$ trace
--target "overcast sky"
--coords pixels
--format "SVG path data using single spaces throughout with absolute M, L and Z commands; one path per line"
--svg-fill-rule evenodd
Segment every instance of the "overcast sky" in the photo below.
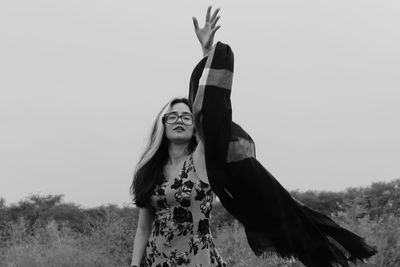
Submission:
M 147 140 L 152 122 L 162 106 L 172 97 L 187 95 L 191 70 L 203 55 L 194 33 L 191 17 L 196 15 L 202 25 L 208 4 L 221 8 L 220 28 L 215 39 L 230 44 L 235 54 L 235 72 L 232 95 L 233 119 L 247 130 L 256 142 L 258 160 L 289 190 L 342 190 L 348 187 L 365 186 L 377 181 L 389 181 L 400 177 L 400 0 L 345 0 L 325 1 L 318 0 L 206 1 L 136 1 L 72 0 L 66 1 L 23 0 L 0 2 L 0 194 L 10 205 L 31 194 L 64 194 L 66 201 L 89 207 L 110 203 L 121 205 L 130 203 L 129 188 L 135 166 Z

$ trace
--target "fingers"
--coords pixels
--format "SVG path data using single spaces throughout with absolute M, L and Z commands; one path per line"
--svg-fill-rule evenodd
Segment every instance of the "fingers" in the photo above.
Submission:
M 217 23 L 220 18 L 220 16 L 218 16 L 218 12 L 220 11 L 220 8 L 218 8 L 214 11 L 212 15 L 211 14 L 212 5 L 207 8 L 206 16 L 206 20 L 205 22 L 206 26 L 204 27 L 209 27 L 206 25 L 210 25 L 212 33 L 214 33 L 221 27 L 219 26 L 215 27 Z M 196 31 L 197 31 L 200 29 L 198 23 L 197 18 L 193 17 L 192 16 L 194 26 Z
M 210 21 L 210 14 L 212 6 L 209 6 L 207 9 L 206 18 L 205 22 L 206 20 L 206 23 Z
M 214 12 L 212 16 L 211 17 L 211 21 L 213 21 L 216 17 L 218 13 L 220 10 L 220 8 L 217 8 Z
M 200 30 L 199 29 L 198 22 L 196 18 L 194 17 L 192 17 L 195 30 L 196 31 Z
M 213 21 L 212 19 L 211 26 L 213 29 L 220 18 L 220 16 L 217 16 Z
M 212 34 L 216 34 L 215 33 L 221 26 L 220 25 L 216 27 L 212 30 Z

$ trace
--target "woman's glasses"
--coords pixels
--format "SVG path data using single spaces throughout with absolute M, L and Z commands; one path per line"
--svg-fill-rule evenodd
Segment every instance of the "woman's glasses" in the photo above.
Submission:
M 169 114 L 165 114 L 163 118 L 164 122 L 168 124 L 175 124 L 179 119 L 180 118 L 183 124 L 189 126 L 193 124 L 193 116 L 190 114 L 185 114 L 179 115 L 176 113 L 167 113 Z

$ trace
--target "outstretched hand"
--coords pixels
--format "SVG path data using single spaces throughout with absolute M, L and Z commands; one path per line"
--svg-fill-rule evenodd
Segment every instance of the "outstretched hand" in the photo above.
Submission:
M 195 32 L 199 40 L 202 47 L 204 56 L 207 55 L 212 48 L 214 39 L 215 32 L 222 26 L 216 26 L 216 24 L 221 16 L 217 16 L 220 9 L 218 8 L 214 11 L 212 15 L 211 14 L 211 6 L 209 6 L 207 10 L 205 24 L 203 28 L 199 28 L 198 22 L 196 17 L 193 17 L 193 22 L 195 30 Z

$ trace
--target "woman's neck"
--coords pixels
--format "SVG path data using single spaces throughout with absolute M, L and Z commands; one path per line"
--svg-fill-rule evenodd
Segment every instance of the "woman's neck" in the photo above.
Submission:
M 186 158 L 188 154 L 187 149 L 188 145 L 187 143 L 179 144 L 170 143 L 169 148 L 169 155 L 168 164 L 175 165 L 179 164 L 180 163 Z

